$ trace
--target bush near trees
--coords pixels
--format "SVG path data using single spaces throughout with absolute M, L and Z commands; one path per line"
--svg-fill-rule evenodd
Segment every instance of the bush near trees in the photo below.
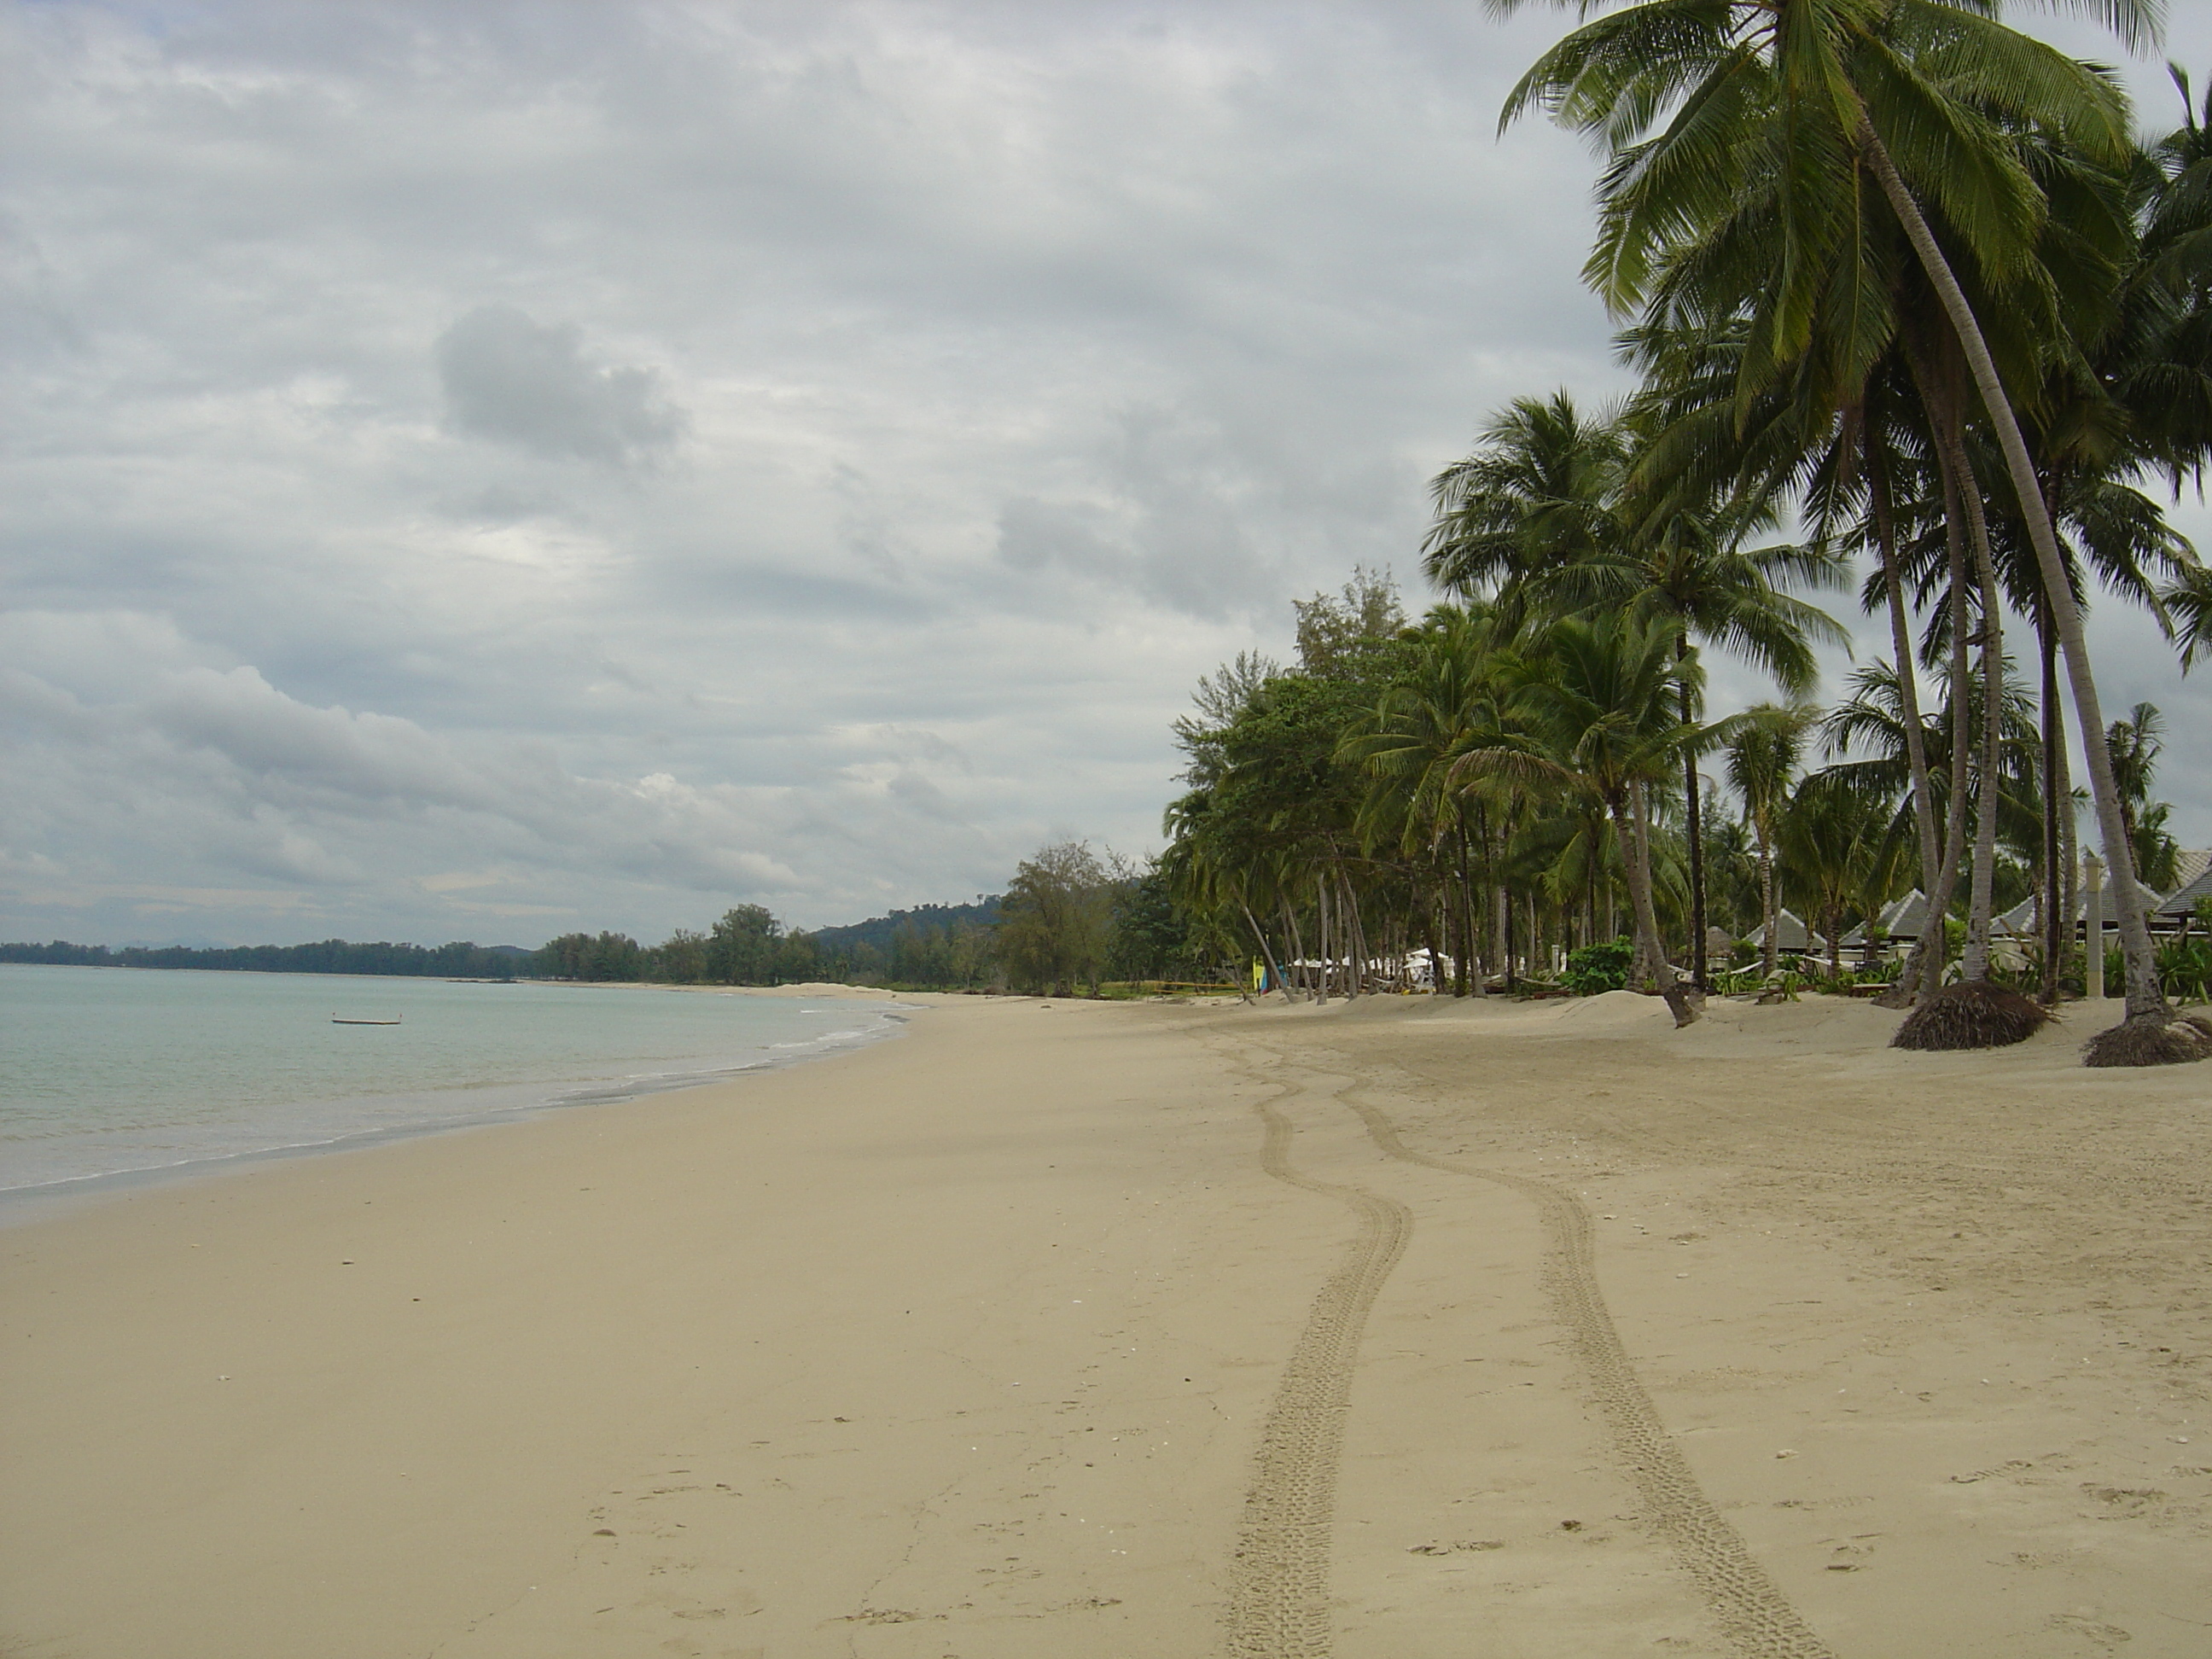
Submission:
M 531 977 L 592 982 L 637 981 L 645 977 L 647 955 L 635 939 L 627 935 L 605 931 L 595 936 L 580 932 L 560 936 L 544 945 L 527 960 Z
M 1001 904 L 997 944 L 1000 961 L 1012 988 L 1041 994 L 1070 994 L 1086 982 L 1094 994 L 1098 988 L 1113 937 L 1116 890 L 1126 879 L 1082 842 L 1063 842 L 1043 848 L 1019 865 Z
M 818 978 L 821 967 L 810 935 L 790 932 L 763 906 L 744 904 L 730 909 L 706 934 L 678 928 L 663 945 L 647 947 L 625 934 L 604 932 L 597 935 L 578 933 L 562 935 L 525 958 L 523 971 L 532 977 L 585 981 L 647 981 L 668 983 L 769 986 Z
M 1577 995 L 1594 995 L 1627 987 L 1633 955 L 1633 942 L 1623 938 L 1580 946 L 1569 953 L 1560 982 Z

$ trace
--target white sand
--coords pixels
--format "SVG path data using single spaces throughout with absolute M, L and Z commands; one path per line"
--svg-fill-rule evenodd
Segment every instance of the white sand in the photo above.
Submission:
M 8 1357 L 0 1381 L 0 1652 L 81 1659 L 627 1656 L 1530 1656 L 1833 1653 L 1846 1656 L 2199 1655 L 2212 1650 L 2212 1320 L 2206 1315 L 2212 1067 L 2099 1074 L 2071 1064 L 2081 1027 L 1996 1055 L 1908 1056 L 1881 1046 L 1893 1017 L 1863 1005 L 1728 1006 L 1679 1035 L 1655 1004 L 1623 996 L 1571 1004 L 1456 1006 L 1394 999 L 1317 1012 L 941 999 L 896 1042 L 714 1088 L 137 1192 L 0 1234 Z

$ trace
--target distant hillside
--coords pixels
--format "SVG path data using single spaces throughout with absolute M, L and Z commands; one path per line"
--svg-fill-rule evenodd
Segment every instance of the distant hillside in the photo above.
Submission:
M 952 905 L 925 904 L 908 910 L 894 910 L 885 915 L 842 927 L 823 928 L 811 934 L 818 948 L 824 951 L 848 951 L 863 942 L 887 954 L 894 934 L 903 923 L 919 929 L 949 929 L 962 922 L 981 927 L 997 924 L 1001 896 L 986 896 L 975 903 Z

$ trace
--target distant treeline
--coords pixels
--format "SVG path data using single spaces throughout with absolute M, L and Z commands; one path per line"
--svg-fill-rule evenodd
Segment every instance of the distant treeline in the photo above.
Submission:
M 1116 981 L 1218 979 L 1242 973 L 1241 947 L 1198 946 L 1160 872 L 1103 861 L 1081 844 L 1061 844 L 1021 863 L 1007 894 L 956 905 L 927 904 L 817 933 L 791 929 L 762 905 L 732 908 L 704 933 L 681 928 L 656 945 L 614 932 L 564 933 L 535 951 L 459 942 L 436 947 L 331 939 L 314 944 L 225 948 L 80 946 L 64 942 L 0 945 L 0 963 L 447 977 L 769 986 L 816 981 L 951 990 L 999 987 L 1051 992 Z
M 920 936 L 936 933 L 948 935 L 961 926 L 988 929 L 999 922 L 1001 898 L 998 896 L 980 896 L 973 903 L 954 904 L 926 903 L 911 909 L 893 909 L 886 915 L 854 924 L 817 930 L 811 936 L 821 951 L 835 953 L 864 944 L 888 955 L 899 935 Z
M 526 973 L 533 954 L 514 945 L 483 946 L 465 940 L 434 947 L 391 942 L 356 943 L 334 939 L 311 944 L 218 948 L 82 946 L 59 940 L 46 944 L 0 944 L 0 962 L 56 965 L 112 966 L 146 969 L 507 979 Z
M 993 982 L 997 967 L 993 939 L 998 900 L 989 897 L 974 905 L 930 905 L 817 933 L 790 929 L 763 906 L 747 905 L 732 908 L 705 933 L 680 929 L 658 945 L 647 945 L 621 933 L 571 933 L 554 939 L 527 958 L 525 971 L 538 977 L 594 981 L 641 981 L 760 986 L 817 981 L 957 988 L 978 988 Z
M 1062 992 L 1104 981 L 1235 980 L 1244 969 L 1241 943 L 1195 938 L 1161 870 L 1101 859 L 1079 842 L 1046 848 L 1020 865 L 1007 892 L 959 905 L 927 904 L 851 925 L 810 933 L 789 929 L 763 906 L 732 908 L 705 934 L 681 929 L 657 946 L 616 933 L 565 934 L 530 957 L 525 972 L 547 978 L 767 986 L 809 981 L 951 990 L 1004 987 L 1024 991 Z

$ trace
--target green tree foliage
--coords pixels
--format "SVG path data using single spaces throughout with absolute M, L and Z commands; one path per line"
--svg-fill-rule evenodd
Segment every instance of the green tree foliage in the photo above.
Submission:
M 934 989 L 967 989 L 989 984 L 997 969 L 995 929 L 963 919 L 948 924 L 919 921 L 909 917 L 902 919 L 892 933 L 883 976 L 891 984 Z
M 1195 919 L 1176 902 L 1172 877 L 1162 865 L 1154 860 L 1132 878 L 1118 884 L 1114 896 L 1111 937 L 1105 970 L 1110 979 L 1127 981 L 1200 979 L 1210 970 L 1207 946 Z
M 1898 823 L 1893 796 L 1845 775 L 1826 772 L 1798 784 L 1780 816 L 1778 851 L 1789 891 L 1827 944 L 1831 972 L 1841 970 L 1840 940 L 1849 916 L 1870 917 L 1895 890 L 1911 845 Z
M 1996 576 L 1965 426 L 1978 412 L 2036 559 L 2040 599 L 2070 684 L 2107 862 L 2124 889 L 2135 866 L 2067 560 L 2021 410 L 2055 410 L 2054 380 L 2081 390 L 2086 429 L 2125 424 L 2127 403 L 2089 365 L 2143 295 L 2180 302 L 2204 267 L 2201 245 L 2187 279 L 2136 260 L 2146 224 L 2130 210 L 2129 173 L 2165 184 L 2189 172 L 2196 132 L 2172 163 L 2141 168 L 2118 79 L 2000 25 L 1974 0 L 1592 1 L 1581 25 L 1544 55 L 1509 97 L 1504 120 L 1536 107 L 1599 139 L 1610 158 L 1600 187 L 1601 234 L 1584 276 L 1618 312 L 1656 311 L 1692 325 L 1738 328 L 1737 415 L 1778 392 L 1796 402 L 1813 445 L 1836 419 L 1857 420 L 1886 360 L 1901 347 L 1924 408 L 1948 508 L 1954 595 L 1965 586 L 1960 542 L 1972 552 L 1987 683 L 1984 781 L 1994 792 L 2002 652 Z M 2145 923 L 2132 906 L 2120 915 L 2131 1024 L 2164 1030 L 2167 1019 Z M 1978 975 L 1986 951 L 1992 891 L 1994 793 L 1974 847 L 1967 972 Z M 2133 45 L 2155 38 L 2161 9 L 2153 0 L 2082 0 Z M 2169 471 L 2203 464 L 2203 423 L 2177 426 Z
M 754 903 L 731 908 L 714 924 L 703 946 L 706 975 L 711 981 L 735 985 L 765 985 L 779 982 L 784 934 L 782 925 L 766 908 Z
M 532 977 L 592 982 L 637 981 L 646 977 L 647 954 L 635 939 L 625 934 L 605 931 L 595 936 L 580 932 L 565 934 L 550 941 L 529 959 L 529 970 Z
M 1727 745 L 1727 777 L 1742 805 L 1743 822 L 1749 830 L 1756 849 L 1762 937 L 1762 971 L 1770 976 L 1776 969 L 1778 899 L 1775 860 L 1781 822 L 1802 757 L 1805 738 L 1818 712 L 1807 704 L 1762 705 L 1747 712 L 1752 716 Z
M 2152 799 L 2157 763 L 2164 747 L 2164 720 L 2160 710 L 2148 702 L 2136 704 L 2127 718 L 2112 723 L 2107 733 L 2115 775 L 2121 794 L 2123 817 L 2136 857 L 2139 878 L 2147 886 L 2162 890 L 2173 885 L 2179 848 L 2166 826 L 2171 810 L 2169 804 Z
M 1063 842 L 1045 848 L 1019 865 L 1000 906 L 998 945 L 1000 959 L 1012 988 L 1032 994 L 1067 995 L 1086 983 L 1095 991 L 1102 977 L 1110 941 L 1117 879 L 1115 872 L 1084 842 Z
M 1623 938 L 1581 946 L 1569 953 L 1561 981 L 1577 995 L 1587 996 L 1626 988 L 1629 981 L 1634 955 L 1633 941 Z
M 643 948 L 625 935 L 573 933 L 551 941 L 531 958 L 531 973 L 538 977 L 592 981 L 647 981 L 665 983 L 770 986 L 817 978 L 819 965 L 812 938 L 803 933 L 790 932 L 763 906 L 750 904 L 733 908 L 705 934 L 680 928 L 659 945 Z

